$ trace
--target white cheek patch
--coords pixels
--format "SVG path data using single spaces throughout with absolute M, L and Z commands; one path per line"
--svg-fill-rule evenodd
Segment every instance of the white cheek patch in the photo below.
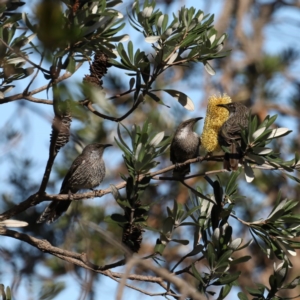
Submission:
M 180 139 L 185 139 L 187 136 L 189 132 L 189 129 L 185 127 L 181 130 L 180 130 L 179 134 L 176 136 Z

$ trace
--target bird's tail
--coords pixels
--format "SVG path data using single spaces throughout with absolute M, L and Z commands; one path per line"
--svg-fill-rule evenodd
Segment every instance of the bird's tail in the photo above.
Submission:
M 183 177 L 188 174 L 190 173 L 190 164 L 185 165 L 180 167 L 176 167 L 173 171 L 173 177 Z
M 242 154 L 239 148 L 235 143 L 232 143 L 230 146 L 230 153 L 225 153 L 224 157 L 223 166 L 224 169 L 235 171 L 238 169 L 238 165 L 240 162 L 242 158 Z
M 68 208 L 71 203 L 71 201 L 52 201 L 46 208 L 41 215 L 37 221 L 37 223 L 43 223 L 45 222 L 49 224 L 53 222 L 59 218 L 63 213 L 67 211 Z

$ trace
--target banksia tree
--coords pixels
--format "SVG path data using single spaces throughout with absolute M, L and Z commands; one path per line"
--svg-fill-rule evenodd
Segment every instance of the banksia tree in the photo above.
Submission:
M 300 249 L 299 180 L 295 174 L 300 168 L 298 149 L 288 156 L 290 128 L 281 127 L 276 115 L 260 114 L 260 118 L 249 117 L 249 125 L 241 130 L 239 140 L 243 158 L 242 165 L 234 172 L 226 172 L 219 166 L 224 157 L 218 145 L 219 130 L 228 117 L 228 111 L 216 105 L 232 102 L 227 94 L 209 97 L 202 138 L 202 156 L 190 159 L 188 163 L 197 165 L 201 171 L 185 177 L 172 177 L 172 171 L 177 167 L 167 159 L 173 128 L 169 128 L 169 115 L 181 123 L 180 113 L 196 110 L 197 116 L 204 116 L 205 112 L 197 109 L 202 105 L 193 102 L 190 95 L 206 90 L 201 85 L 203 77 L 216 86 L 222 83 L 194 72 L 192 66 L 199 66 L 210 75 L 214 75 L 222 62 L 228 60 L 227 34 L 216 30 L 213 15 L 196 8 L 183 6 L 173 14 L 167 14 L 153 1 L 145 0 L 142 4 L 137 0 L 125 11 L 118 11 L 119 0 L 79 1 L 75 0 L 51 1 L 41 0 L 32 13 L 21 13 L 17 10 L 27 3 L 20 1 L 4 1 L 0 6 L 0 104 L 15 104 L 17 109 L 27 110 L 39 116 L 54 114 L 53 123 L 45 123 L 52 132 L 49 144 L 49 133 L 43 134 L 44 127 L 34 124 L 38 131 L 38 140 L 31 133 L 29 142 L 17 156 L 7 155 L 11 168 L 3 168 L 3 182 L 9 182 L 15 193 L 3 192 L 0 204 L 0 265 L 4 264 L 14 277 L 13 294 L 20 281 L 24 288 L 28 288 L 28 298 L 41 299 L 54 299 L 64 289 L 82 288 L 80 298 L 94 298 L 103 293 L 98 280 L 101 274 L 118 283 L 117 299 L 122 299 L 124 286 L 155 298 L 159 296 L 177 299 L 226 299 L 288 299 L 290 290 L 300 285 L 298 275 L 292 272 L 297 263 L 293 258 Z M 74 140 L 85 143 L 116 143 L 104 156 L 107 177 L 99 189 L 63 194 L 58 193 L 54 171 L 64 178 L 75 154 Z M 253 55 L 251 44 L 242 48 L 249 51 L 251 64 L 234 72 L 238 76 L 250 75 L 241 82 L 253 83 L 257 78 L 268 81 L 274 68 L 272 61 L 283 69 L 297 56 L 292 50 L 280 59 L 266 57 L 263 63 L 258 61 L 261 55 Z M 39 203 L 46 201 L 71 201 L 75 205 L 52 226 L 38 225 L 34 222 L 40 213 Z M 238 14 L 233 21 L 242 40 L 232 46 L 236 47 L 248 41 L 240 31 L 246 26 L 239 26 L 239 18 L 243 10 L 271 18 L 268 14 L 273 9 L 292 3 L 278 5 L 263 3 L 263 7 L 248 10 L 238 2 L 233 5 L 226 1 L 230 15 Z M 6 145 L 3 149 L 13 152 L 16 143 L 27 135 L 27 126 L 10 130 L 18 119 L 14 113 L 0 140 Z M 31 147 L 32 140 L 47 144 L 49 150 L 41 165 L 39 158 L 44 154 Z M 258 99 L 273 99 L 274 90 L 272 85 L 272 90 L 263 90 Z M 256 277 L 262 269 L 268 272 L 268 280 L 257 284 Z M 5 298 L 11 297 L 10 290 L 0 283 L 0 294 Z M 255 30 L 250 42 L 254 39 L 262 40 L 261 31 Z M 222 87 L 234 99 L 240 99 L 232 89 Z M 32 291 L 38 284 L 28 286 L 28 282 L 42 282 L 38 292 Z M 243 102 L 260 94 L 247 92 Z M 36 172 L 36 168 L 43 166 L 48 160 L 43 172 Z M 262 24 L 255 15 L 255 29 Z M 237 65 L 231 63 L 230 68 L 221 69 L 223 73 Z M 32 122 L 32 118 L 26 118 L 25 126 Z M 44 113 L 39 107 L 51 107 Z M 34 157 L 34 166 L 26 156 Z M 234 285 L 240 288 L 239 294 L 233 289 Z M 184 197 L 178 197 L 179 186 Z M 134 33 L 129 37 L 128 25 Z M 69 79 L 76 71 L 77 79 Z M 17 231 L 7 227 L 23 227 Z M 260 206 L 259 199 L 268 199 Z M 68 285 L 58 280 L 65 280 L 67 274 Z M 293 297 L 300 297 L 296 288 Z M 57 161 L 57 154 L 65 156 Z M 229 34 L 237 31 L 230 27 Z M 37 175 L 43 173 L 43 177 L 36 179 Z M 11 243 L 12 238 L 20 243 Z

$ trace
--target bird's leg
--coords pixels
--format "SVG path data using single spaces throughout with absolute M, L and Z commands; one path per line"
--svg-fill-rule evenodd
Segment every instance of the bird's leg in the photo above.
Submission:
M 201 157 L 199 153 L 198 156 L 195 158 L 197 158 L 197 162 L 200 162 L 205 160 L 211 156 L 212 152 L 207 152 L 205 156 L 202 158 Z
M 98 196 L 97 195 L 97 190 L 96 190 L 93 188 L 89 189 L 94 192 L 94 197 Z
M 175 170 L 179 168 L 180 168 L 179 163 L 177 162 L 175 162 Z
M 72 194 L 71 190 L 68 190 L 68 200 L 73 200 L 73 192 Z

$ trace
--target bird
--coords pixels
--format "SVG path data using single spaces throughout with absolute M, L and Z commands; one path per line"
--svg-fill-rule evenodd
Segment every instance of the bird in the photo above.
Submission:
M 103 180 L 105 176 L 105 164 L 103 158 L 102 158 L 105 148 L 112 146 L 111 144 L 106 144 L 94 143 L 86 146 L 83 150 L 81 154 L 74 160 L 63 181 L 60 190 L 60 194 L 68 194 L 70 195 L 76 193 L 81 189 L 92 189 L 99 185 Z M 49 224 L 58 219 L 68 208 L 71 203 L 71 200 L 63 201 L 56 201 L 54 200 L 48 205 L 37 221 L 37 223 L 42 223 L 46 222 Z
M 248 127 L 250 111 L 246 106 L 240 103 L 232 102 L 225 104 L 218 104 L 219 107 L 223 107 L 229 111 L 229 116 L 228 118 L 221 127 L 218 134 L 218 141 L 221 146 L 229 147 L 230 153 L 226 152 L 224 156 L 223 167 L 229 171 L 233 170 L 234 171 L 238 170 L 238 165 L 243 155 L 241 148 L 241 130 Z
M 199 148 L 201 143 L 200 138 L 193 130 L 194 124 L 198 121 L 203 119 L 201 116 L 196 118 L 188 119 L 180 124 L 177 128 L 173 137 L 170 148 L 170 159 L 173 164 L 177 165 L 178 163 L 182 163 L 189 159 L 196 158 L 199 154 Z M 176 166 L 173 172 L 173 177 L 183 177 L 190 172 L 190 165 L 188 164 L 181 167 Z

